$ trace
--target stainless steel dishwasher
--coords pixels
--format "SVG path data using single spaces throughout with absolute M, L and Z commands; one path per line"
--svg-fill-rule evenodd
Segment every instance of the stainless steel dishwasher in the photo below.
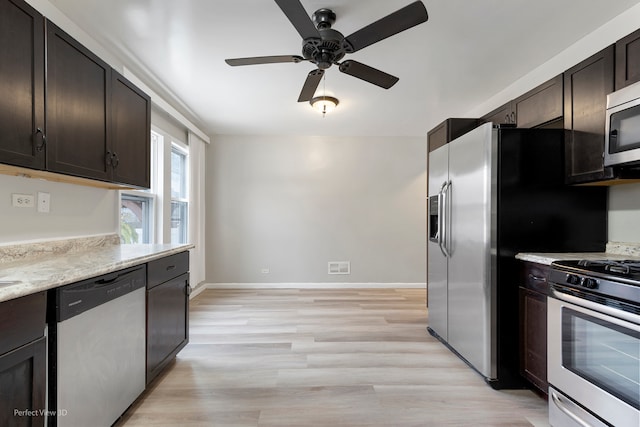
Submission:
M 146 264 L 103 276 L 61 287 L 50 294 L 53 301 L 55 321 L 50 322 L 49 344 L 53 350 L 49 362 L 49 409 L 57 414 L 50 421 L 52 426 L 111 426 L 145 389 L 145 310 Z

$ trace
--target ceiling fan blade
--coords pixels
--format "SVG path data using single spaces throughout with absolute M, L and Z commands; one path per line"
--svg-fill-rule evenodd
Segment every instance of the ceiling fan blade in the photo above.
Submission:
M 282 63 L 292 62 L 296 63 L 306 60 L 300 56 L 292 55 L 282 55 L 280 56 L 274 56 L 252 57 L 244 58 L 226 59 L 225 61 L 228 65 L 233 66 L 255 65 L 259 64 Z
M 321 37 L 317 29 L 299 0 L 275 0 L 275 1 L 299 33 L 303 39 L 314 38 L 320 39 Z
M 416 1 L 401 9 L 363 28 L 348 36 L 345 40 L 349 46 L 348 52 L 355 52 L 377 42 L 401 32 L 428 20 L 428 14 L 424 5 L 421 1 Z
M 356 61 L 352 60 L 348 60 L 341 63 L 339 67 L 339 70 L 344 73 L 350 75 L 386 89 L 390 88 L 399 81 L 399 78 L 376 69 Z
M 317 69 L 311 71 L 308 75 L 303 87 L 299 96 L 298 102 L 305 102 L 310 101 L 313 97 L 318 86 L 324 74 L 324 70 Z

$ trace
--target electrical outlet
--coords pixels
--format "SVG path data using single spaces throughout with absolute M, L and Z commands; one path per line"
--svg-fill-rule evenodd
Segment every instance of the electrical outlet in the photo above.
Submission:
M 40 192 L 38 192 L 38 202 L 37 211 L 41 213 L 49 213 L 50 211 L 50 193 Z
M 12 206 L 22 208 L 34 208 L 34 196 L 30 194 L 24 194 L 12 193 Z

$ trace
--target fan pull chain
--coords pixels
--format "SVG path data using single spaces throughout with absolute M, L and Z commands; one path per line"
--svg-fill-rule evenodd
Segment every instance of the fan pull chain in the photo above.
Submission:
M 326 73 L 327 75 L 326 71 L 323 76 L 323 99 L 326 100 Z M 326 102 L 323 103 L 322 118 L 324 119 L 326 115 L 327 106 Z

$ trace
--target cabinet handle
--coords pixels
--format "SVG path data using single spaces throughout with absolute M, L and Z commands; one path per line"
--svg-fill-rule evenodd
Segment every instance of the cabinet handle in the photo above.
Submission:
M 36 145 L 36 150 L 39 152 L 43 151 L 44 148 L 46 144 L 46 136 L 43 130 L 39 127 L 36 130 L 36 137 L 39 133 L 40 134 L 42 135 L 41 142 L 40 144 Z
M 113 168 L 115 168 L 118 166 L 119 162 L 119 158 L 117 154 L 117 153 L 114 152 L 112 155 L 112 159 L 111 163 Z
M 107 151 L 105 161 L 107 166 L 111 165 L 112 163 L 112 153 L 109 151 Z
M 170 265 L 166 267 L 166 271 L 170 271 L 175 269 L 177 267 L 174 265 Z
M 191 294 L 192 290 L 191 286 L 189 285 L 187 285 L 185 289 L 185 292 L 187 296 Z
M 516 122 L 516 117 L 515 112 L 512 112 L 511 115 L 511 123 L 515 124 Z
M 537 276 L 530 273 L 529 272 L 528 278 L 534 281 L 541 282 L 546 282 L 546 278 L 542 276 Z
M 505 116 L 505 119 L 504 123 L 510 123 L 510 118 L 508 114 Z

